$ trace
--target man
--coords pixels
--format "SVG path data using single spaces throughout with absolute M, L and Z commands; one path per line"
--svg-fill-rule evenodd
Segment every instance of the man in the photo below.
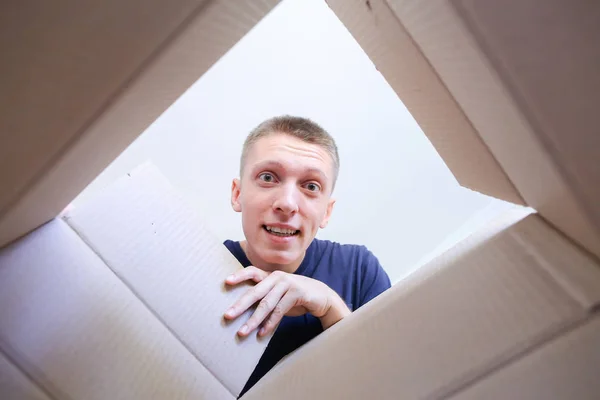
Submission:
M 304 118 L 284 116 L 267 120 L 253 130 L 244 143 L 240 166 L 240 178 L 233 180 L 231 198 L 232 209 L 242 213 L 243 230 L 246 240 L 241 242 L 226 241 L 225 245 L 245 268 L 227 279 L 225 284 L 234 285 L 250 280 L 258 283 L 239 299 L 225 314 L 225 318 L 235 319 L 258 301 L 257 309 L 237 333 L 241 336 L 246 336 L 257 330 L 260 337 L 275 331 L 268 346 L 242 392 L 246 392 L 282 358 L 339 321 L 390 287 L 390 280 L 374 255 L 363 246 L 338 244 L 334 242 L 314 239 L 318 229 L 327 227 L 335 201 L 332 196 L 339 169 L 339 155 L 333 138 L 316 123 Z

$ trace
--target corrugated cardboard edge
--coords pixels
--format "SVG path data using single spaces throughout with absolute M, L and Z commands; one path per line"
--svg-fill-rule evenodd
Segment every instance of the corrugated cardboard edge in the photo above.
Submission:
M 462 186 L 517 204 L 525 205 L 524 201 L 512 183 L 504 172 L 446 86 L 406 29 L 400 22 L 385 0 L 357 1 L 335 0 L 326 0 L 328 5 L 346 27 L 408 109 Z M 425 7 L 421 2 L 414 2 L 416 7 Z
M 528 205 L 534 208 L 552 224 L 590 252 L 600 257 L 600 231 L 592 224 L 583 204 L 575 195 L 569 182 L 536 133 L 534 126 L 517 103 L 503 81 L 497 69 L 485 55 L 470 29 L 465 24 L 454 7 L 455 2 L 444 1 L 430 2 L 425 7 L 421 3 L 402 0 L 388 0 L 393 13 L 408 32 L 450 93 L 458 108 L 465 114 Z M 454 156 L 465 158 L 471 155 L 467 149 L 456 146 Z M 463 171 L 455 170 L 449 165 L 460 182 Z M 427 118 L 433 118 L 437 112 L 427 108 Z M 480 186 L 475 189 L 486 193 Z
M 507 332 L 512 332 L 519 340 L 475 369 L 468 369 L 451 381 L 438 381 L 437 387 L 429 390 L 430 398 L 444 398 L 481 379 L 491 372 L 502 368 L 534 350 L 544 343 L 561 335 L 579 325 L 595 312 L 597 300 L 600 296 L 600 271 L 596 262 L 563 237 L 538 216 L 532 215 L 522 222 L 523 210 L 516 210 L 502 216 L 463 243 L 458 245 L 413 274 L 405 281 L 358 310 L 351 316 L 332 327 L 302 349 L 293 353 L 276 368 L 277 374 L 272 378 L 282 380 L 281 385 L 293 376 L 310 380 L 316 378 L 303 370 L 294 371 L 299 360 L 304 360 L 302 368 L 318 361 L 319 355 L 330 345 L 341 353 L 344 345 L 351 349 L 353 343 L 369 346 L 366 334 L 376 320 L 385 321 L 387 332 L 393 324 L 389 310 L 393 303 L 402 308 L 412 296 L 417 296 L 425 283 L 437 281 L 434 287 L 440 288 L 439 275 L 452 276 L 454 267 L 463 269 L 465 261 L 469 263 L 471 272 L 477 272 L 476 265 L 483 260 L 471 259 L 476 250 L 486 245 L 489 256 L 502 256 L 507 268 L 511 265 L 511 255 L 502 243 L 518 247 L 521 260 L 519 271 L 513 268 L 503 273 L 502 268 L 496 269 L 499 275 L 494 278 L 493 274 L 480 275 L 478 279 L 482 282 L 496 278 L 503 279 L 497 284 L 497 290 L 486 304 L 502 301 L 500 295 L 506 300 L 512 293 L 532 299 L 521 311 L 513 301 L 511 307 L 500 311 L 504 316 L 491 318 L 499 329 L 501 321 L 512 326 Z M 565 266 L 564 261 L 575 255 L 572 263 L 581 263 L 571 268 L 564 268 L 564 281 L 557 281 L 546 266 L 532 260 L 531 265 L 535 270 L 527 268 L 531 252 L 529 248 L 541 245 L 549 249 L 551 254 L 558 256 L 556 267 Z M 270 381 L 258 385 L 249 392 L 249 398 L 259 398 L 283 387 L 277 387 L 278 381 Z M 358 359 L 352 360 L 352 352 L 340 354 L 345 363 L 361 362 L 366 356 L 362 350 Z M 489 330 L 481 329 L 478 337 L 472 337 L 481 345 L 491 338 Z M 411 313 L 411 322 L 419 326 L 419 310 L 412 308 L 403 310 Z M 523 240 L 517 240 L 522 231 L 525 238 L 540 238 L 540 243 L 531 242 L 523 246 Z M 387 360 L 386 368 L 391 369 L 403 350 L 395 350 L 395 358 Z M 317 391 L 307 388 L 306 393 L 325 395 L 327 391 L 320 384 Z M 531 336 L 525 337 L 518 333 L 524 328 L 520 324 L 529 324 Z M 348 374 L 359 377 L 361 368 L 355 366 L 348 369 Z M 592 282 L 580 285 L 583 275 L 593 277 Z M 479 289 L 475 279 L 469 287 L 475 295 Z M 435 310 L 435 294 L 430 293 L 431 302 L 428 309 Z M 366 360 L 361 364 L 367 369 L 373 367 L 373 360 Z M 524 312 L 538 322 L 533 322 L 523 319 Z M 370 374 L 370 385 L 377 385 L 376 377 Z M 454 305 L 453 309 L 460 317 L 463 309 Z M 398 319 L 395 323 L 398 328 L 408 321 Z M 448 332 L 454 332 L 455 338 L 459 336 L 456 325 Z M 394 374 L 387 375 L 387 384 L 390 385 Z M 473 318 L 478 309 L 476 305 L 470 314 Z M 500 242 L 493 243 L 499 235 L 503 237 Z M 585 296 L 573 296 L 574 291 L 579 292 Z M 330 393 L 342 393 L 345 389 L 335 390 Z M 487 313 L 478 316 L 485 321 Z M 579 274 L 580 270 L 590 270 L 585 274 Z M 537 324 L 544 320 L 545 328 Z M 567 257 L 561 258 L 563 252 L 568 252 Z M 333 364 L 327 364 L 327 368 L 335 368 Z M 558 247 L 555 239 L 563 242 Z M 513 229 L 514 224 L 519 224 L 519 228 Z M 376 353 L 383 354 L 381 349 Z M 405 341 L 400 346 L 406 346 Z
M 549 229 L 543 225 L 548 223 L 538 214 L 532 213 L 531 209 L 523 208 L 515 208 L 507 211 L 490 221 L 485 227 L 485 231 L 472 233 L 463 240 L 476 240 L 469 248 L 480 245 L 531 215 L 537 218 L 526 225 L 521 224 L 521 231 L 517 233 L 511 232 L 511 236 L 536 262 L 555 283 L 559 286 L 584 309 L 593 312 L 600 307 L 600 264 L 595 258 L 575 244 L 567 237 L 553 228 Z M 420 284 L 438 271 L 439 263 L 435 260 L 448 251 L 456 252 L 460 250 L 460 242 L 433 259 L 432 259 L 398 283 L 406 290 L 410 290 Z M 557 260 L 548 261 L 546 256 L 526 243 L 535 243 L 540 240 L 544 240 L 544 245 L 558 249 L 555 253 L 566 257 L 562 265 L 569 265 L 570 269 L 557 267 Z
M 138 71 L 137 75 L 124 82 L 121 91 L 105 109 L 100 111 L 98 117 L 73 140 L 46 170 L 40 172 L 27 189 L 0 218 L 0 247 L 23 235 L 53 218 L 148 126 L 277 4 L 277 0 L 243 1 L 213 0 L 199 6 L 192 15 L 188 18 Z

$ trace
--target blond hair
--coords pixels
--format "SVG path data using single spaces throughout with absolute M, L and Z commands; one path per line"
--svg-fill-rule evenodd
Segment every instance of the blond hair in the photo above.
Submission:
M 274 134 L 284 134 L 292 136 L 308 143 L 317 145 L 326 150 L 331 157 L 333 164 L 333 185 L 334 187 L 338 175 L 340 163 L 337 146 L 332 136 L 319 125 L 309 119 L 295 116 L 284 115 L 271 118 L 263 122 L 253 129 L 247 137 L 244 143 L 240 163 L 240 176 L 242 176 L 245 163 L 249 152 L 253 144 L 261 138 Z

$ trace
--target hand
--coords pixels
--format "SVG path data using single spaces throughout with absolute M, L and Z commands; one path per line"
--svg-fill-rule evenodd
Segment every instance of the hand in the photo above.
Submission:
M 258 284 L 251 288 L 224 314 L 226 319 L 235 319 L 257 302 L 260 301 L 254 313 L 237 333 L 241 336 L 246 336 L 259 327 L 258 336 L 265 336 L 273 332 L 280 322 L 284 315 L 291 316 L 297 316 L 309 313 L 320 319 L 325 330 L 343 318 L 351 312 L 340 297 L 330 288 L 325 284 L 317 280 L 280 271 L 269 272 L 250 266 L 228 277 L 225 282 L 229 285 L 235 285 L 245 281 L 252 280 Z

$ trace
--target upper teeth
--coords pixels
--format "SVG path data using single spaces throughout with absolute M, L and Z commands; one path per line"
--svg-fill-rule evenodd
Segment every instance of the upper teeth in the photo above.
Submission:
M 293 234 L 297 231 L 296 230 L 290 229 L 286 229 L 274 227 L 267 226 L 266 229 L 272 232 L 284 234 Z

